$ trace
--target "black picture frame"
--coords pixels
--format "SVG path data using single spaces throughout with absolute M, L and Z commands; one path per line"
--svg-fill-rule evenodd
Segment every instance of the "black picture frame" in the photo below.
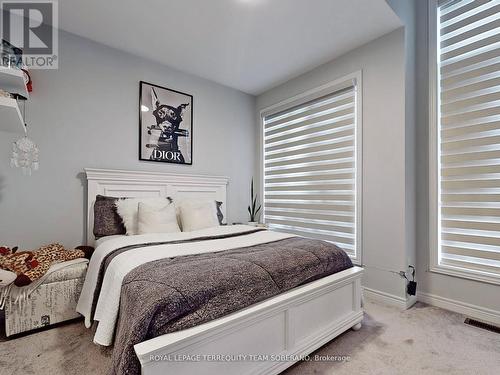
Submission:
M 193 161 L 193 134 L 194 100 L 193 95 L 144 81 L 139 81 L 139 161 L 146 161 L 168 163 L 182 165 L 192 165 Z M 159 113 L 154 114 L 158 108 L 163 109 L 170 112 L 178 122 L 174 125 L 169 120 L 159 124 Z M 153 147 L 154 143 L 146 143 L 145 137 L 154 138 L 151 133 L 153 131 L 162 134 L 158 140 L 157 147 Z M 162 142 L 161 139 L 166 137 L 166 133 L 172 136 L 167 142 Z M 178 137 L 185 141 L 180 147 L 178 144 Z M 143 111 L 143 106 L 147 107 L 148 111 Z M 154 101 L 153 95 L 156 95 L 156 105 Z M 182 105 L 188 105 L 181 110 Z M 171 135 L 172 127 L 175 132 Z M 184 123 L 187 117 L 188 123 Z M 146 91 L 151 91 L 151 93 L 146 93 Z M 187 131 L 187 136 L 183 134 Z M 163 126 L 164 130 L 160 130 Z

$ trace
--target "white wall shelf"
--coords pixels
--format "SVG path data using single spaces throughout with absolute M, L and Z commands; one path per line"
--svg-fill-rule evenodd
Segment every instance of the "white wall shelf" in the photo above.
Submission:
M 17 102 L 15 99 L 10 98 L 0 97 L 0 131 L 3 131 L 19 133 L 26 133 L 26 127 Z
M 28 99 L 29 95 L 25 82 L 24 78 L 24 74 L 22 70 L 0 66 L 0 89 L 4 90 L 10 93 L 18 94 Z

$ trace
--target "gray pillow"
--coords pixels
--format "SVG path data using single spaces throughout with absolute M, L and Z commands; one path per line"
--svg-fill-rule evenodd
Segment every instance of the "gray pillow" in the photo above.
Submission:
M 123 235 L 127 232 L 121 218 L 118 214 L 116 208 L 116 201 L 125 198 L 120 198 L 97 195 L 95 204 L 94 205 L 94 222 L 93 233 L 96 239 L 106 236 L 115 235 Z

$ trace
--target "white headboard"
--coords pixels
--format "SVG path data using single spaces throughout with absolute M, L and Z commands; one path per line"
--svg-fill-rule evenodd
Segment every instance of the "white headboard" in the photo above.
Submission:
M 120 197 L 165 197 L 169 196 L 176 200 L 187 198 L 192 199 L 212 199 L 224 202 L 220 209 L 226 218 L 227 202 L 226 198 L 228 177 L 196 175 L 190 175 L 155 172 L 97 169 L 85 168 L 88 183 L 87 198 L 87 244 L 92 245 L 95 239 L 93 234 L 94 216 L 94 203 L 97 195 Z

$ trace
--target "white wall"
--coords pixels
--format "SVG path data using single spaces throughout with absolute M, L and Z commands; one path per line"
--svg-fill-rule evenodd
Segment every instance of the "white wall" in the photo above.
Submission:
M 470 304 L 495 310 L 500 313 L 500 286 L 429 272 L 429 241 L 428 220 L 429 192 L 428 188 L 429 180 L 428 158 L 429 140 L 428 125 L 429 121 L 428 110 L 428 92 L 429 88 L 428 63 L 428 16 L 427 1 L 417 1 L 417 8 L 417 130 L 417 241 L 417 263 L 419 286 L 419 293 L 429 293 L 436 296 L 454 300 L 460 303 Z
M 400 277 L 379 268 L 398 271 L 406 268 L 408 243 L 406 226 L 407 216 L 406 180 L 405 115 L 405 31 L 401 28 L 350 52 L 295 79 L 289 81 L 257 97 L 257 107 L 258 111 L 280 101 L 339 78 L 358 70 L 362 70 L 363 78 L 363 251 L 363 263 L 367 265 L 364 281 L 365 286 L 405 299 L 405 282 Z M 257 166 L 261 165 L 260 152 L 256 161 Z M 257 133 L 260 138 L 260 125 Z
M 0 131 L 0 244 L 17 245 L 27 249 L 58 240 L 68 246 L 76 246 L 84 241 L 84 208 L 85 182 L 82 172 L 85 167 L 110 168 L 221 175 L 230 176 L 228 211 L 229 222 L 247 220 L 246 205 L 248 201 L 250 180 L 254 169 L 254 120 L 255 98 L 237 91 L 90 41 L 61 31 L 59 69 L 54 71 L 33 71 L 34 90 L 27 107 L 27 121 L 30 129 L 29 134 L 39 145 L 41 169 L 30 177 L 22 175 L 21 171 L 9 167 L 11 143 L 20 136 Z M 138 101 L 140 79 L 192 94 L 194 98 L 194 129 L 193 166 L 186 166 L 138 161 Z
M 406 230 L 406 265 L 411 265 L 416 266 L 416 140 L 416 44 L 416 0 L 386 0 L 389 5 L 401 20 L 404 25 L 405 33 L 405 144 L 405 170 L 406 202 L 405 216 Z

